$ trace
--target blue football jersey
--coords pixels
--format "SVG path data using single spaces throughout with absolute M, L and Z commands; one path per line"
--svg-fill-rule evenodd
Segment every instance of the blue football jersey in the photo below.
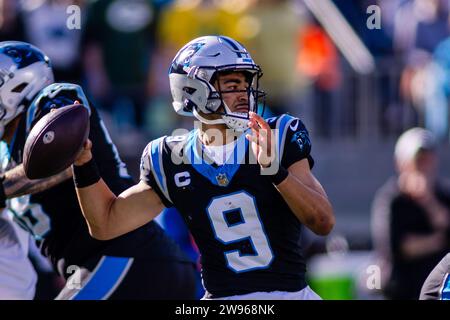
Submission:
M 237 138 L 234 153 L 223 165 L 217 165 L 204 155 L 204 148 L 198 137 L 198 131 L 194 130 L 181 136 L 162 137 L 149 143 L 143 153 L 141 161 L 141 174 L 140 179 L 150 185 L 158 194 L 166 207 L 176 207 L 183 216 L 201 252 L 202 276 L 205 287 L 211 298 L 221 297 L 260 291 L 299 291 L 305 287 L 305 261 L 299 241 L 303 226 L 288 206 L 267 175 L 262 175 L 259 164 L 255 160 L 244 133 Z M 307 129 L 299 119 L 288 115 L 284 115 L 266 120 L 275 133 L 275 147 L 282 166 L 287 168 L 297 161 L 308 159 L 311 169 L 314 162 L 310 154 L 311 144 Z

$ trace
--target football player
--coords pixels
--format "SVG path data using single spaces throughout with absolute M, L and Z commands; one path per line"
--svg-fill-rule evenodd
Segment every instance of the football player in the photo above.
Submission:
M 320 236 L 328 234 L 334 226 L 332 207 L 323 188 L 311 172 L 314 161 L 310 154 L 311 144 L 307 131 L 300 119 L 285 114 L 266 121 L 256 113 L 259 99 L 263 95 L 258 86 L 262 71 L 242 45 L 233 39 L 222 36 L 206 36 L 195 39 L 182 48 L 175 57 L 169 70 L 170 85 L 174 109 L 178 114 L 195 116 L 202 123 L 197 128 L 185 134 L 159 138 L 149 143 L 142 154 L 140 182 L 117 197 L 102 179 L 95 164 L 98 160 L 91 154 L 95 144 L 88 140 L 83 151 L 74 162 L 74 178 L 81 206 L 93 236 L 102 240 L 111 239 L 139 227 L 159 214 L 164 207 L 175 207 L 181 212 L 201 252 L 202 276 L 206 291 L 204 299 L 320 299 L 305 282 L 305 260 L 298 242 L 304 225 Z
M 26 137 L 35 123 L 51 110 L 78 102 L 88 108 L 90 113 L 90 138 L 96 145 L 92 150 L 100 169 L 103 180 L 114 194 L 119 194 L 134 184 L 97 111 L 87 99 L 81 87 L 66 83 L 53 83 L 53 75 L 49 59 L 41 50 L 27 43 L 10 41 L 0 43 L 0 137 L 8 143 L 10 154 L 10 170 L 6 172 L 0 187 L 0 198 L 14 198 L 9 201 L 9 210 L 20 225 L 32 234 L 39 243 L 42 253 L 49 258 L 58 272 L 68 280 L 57 299 L 195 299 L 195 266 L 165 234 L 155 222 L 148 222 L 135 229 L 104 241 L 94 239 L 90 236 L 79 206 L 72 179 L 71 168 L 47 179 L 29 180 L 24 174 L 22 158 Z

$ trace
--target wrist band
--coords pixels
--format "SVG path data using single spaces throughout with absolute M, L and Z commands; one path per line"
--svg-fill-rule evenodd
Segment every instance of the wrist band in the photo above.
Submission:
M 281 166 L 280 165 L 276 173 L 271 175 L 267 175 L 268 177 L 274 185 L 278 185 L 279 184 L 286 179 L 289 173 L 289 171 L 283 167 Z
M 6 196 L 4 188 L 3 181 L 5 180 L 5 176 L 2 174 L 0 177 L 0 208 L 5 208 L 6 206 Z
M 73 176 L 74 182 L 77 188 L 83 188 L 94 184 L 99 181 L 101 177 L 99 173 L 98 168 L 93 158 L 92 158 L 88 162 L 80 166 L 73 165 Z
M 289 174 L 288 170 L 281 166 L 280 165 L 279 169 L 275 175 L 270 176 L 270 178 L 273 184 L 277 186 L 279 184 L 286 179 Z

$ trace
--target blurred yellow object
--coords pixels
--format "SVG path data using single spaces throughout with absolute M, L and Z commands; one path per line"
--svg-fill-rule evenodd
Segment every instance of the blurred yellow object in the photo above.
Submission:
M 245 6 L 240 6 L 243 10 L 228 10 L 229 6 L 219 5 L 215 2 L 213 3 L 197 0 L 177 0 L 162 14 L 159 32 L 160 41 L 167 46 L 177 48 L 181 47 L 192 39 L 204 35 L 225 35 L 233 38 L 242 43 L 246 29 L 239 28 L 240 24 L 238 23 L 242 16 Z M 241 0 L 241 2 L 247 2 L 250 0 Z
M 270 1 L 261 1 L 247 10 L 246 14 L 240 22 L 246 28 L 238 28 L 245 32 L 247 47 L 252 54 L 253 59 L 261 66 L 265 76 L 261 78 L 261 85 L 268 93 L 267 100 L 267 104 L 275 108 L 280 107 L 286 108 L 292 112 L 295 112 L 295 106 L 290 107 L 291 102 L 296 100 L 302 92 L 303 82 L 302 75 L 297 70 L 297 62 L 298 46 L 297 39 L 307 20 L 305 14 L 297 11 L 293 2 L 285 0 L 281 1 Z

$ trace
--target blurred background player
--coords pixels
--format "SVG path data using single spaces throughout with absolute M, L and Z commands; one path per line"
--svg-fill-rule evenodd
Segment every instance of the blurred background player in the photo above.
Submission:
M 134 231 L 108 241 L 99 241 L 90 237 L 79 207 L 71 178 L 71 168 L 47 179 L 29 181 L 25 176 L 21 163 L 25 140 L 33 125 L 44 115 L 52 109 L 79 102 L 90 109 L 90 139 L 96 142 L 95 154 L 101 168 L 101 174 L 117 195 L 133 184 L 132 180 L 95 108 L 90 104 L 79 85 L 64 83 L 53 83 L 53 74 L 48 57 L 37 48 L 27 43 L 10 41 L 0 43 L 0 59 L 1 81 L 0 93 L 2 114 L 0 125 L 2 140 L 8 143 L 10 155 L 9 164 L 10 170 L 5 173 L 5 178 L 1 186 L 7 198 L 12 198 L 9 202 L 9 210 L 20 225 L 33 235 L 40 245 L 41 252 L 50 259 L 54 267 L 67 282 L 57 299 L 187 299 L 194 298 L 194 265 L 164 233 L 156 223 L 151 222 Z
M 152 84 L 150 74 L 153 67 L 152 59 L 157 48 L 155 38 L 162 4 L 166 1 L 138 0 L 123 1 L 119 0 L 99 0 L 92 2 L 87 11 L 86 22 L 83 27 L 83 44 L 85 48 L 85 70 L 90 74 L 88 85 L 103 108 L 111 112 L 118 130 L 132 132 L 139 134 L 146 129 L 145 125 L 148 105 L 151 101 Z M 128 56 L 128 63 L 126 68 L 123 67 L 123 56 Z
M 68 82 L 77 84 L 81 84 L 83 71 L 82 66 L 82 56 L 80 53 L 83 43 L 82 34 L 82 27 L 84 26 L 87 0 L 44 0 L 36 1 L 25 0 L 16 5 L 20 8 L 20 20 L 23 26 L 23 38 L 9 37 L 4 40 L 22 40 L 31 43 L 46 53 L 50 58 L 52 62 L 52 68 L 56 82 Z M 72 19 L 68 22 L 69 12 L 73 17 L 74 8 L 78 8 L 79 17 Z
M 305 277 L 306 267 L 299 239 L 304 226 L 321 235 L 329 234 L 334 224 L 334 216 L 325 192 L 310 170 L 314 162 L 310 154 L 311 146 L 307 131 L 300 119 L 285 115 L 265 120 L 255 113 L 258 109 L 258 100 L 263 95 L 258 86 L 262 71 L 242 45 L 233 39 L 223 36 L 204 36 L 193 40 L 184 46 L 175 57 L 170 67 L 169 74 L 174 109 L 178 114 L 195 117 L 202 122 L 195 123 L 199 128 L 180 136 L 161 137 L 149 143 L 143 153 L 141 164 L 141 181 L 116 198 L 98 174 L 91 150 L 92 143 L 88 141 L 74 165 L 74 177 L 81 205 L 93 236 L 100 239 L 109 239 L 134 229 L 156 217 L 164 207 L 175 207 L 180 211 L 200 250 L 202 266 L 202 278 L 206 291 L 204 299 L 321 299 L 307 285 Z M 97 179 L 84 179 L 88 172 Z
M 387 273 L 383 284 L 385 293 L 389 299 L 418 299 L 422 285 L 427 276 L 438 262 L 450 249 L 450 189 L 448 184 L 438 177 L 438 157 L 436 152 L 437 144 L 436 138 L 431 132 L 421 128 L 412 128 L 401 135 L 395 147 L 395 159 L 398 171 L 398 176 L 389 180 L 380 190 L 375 198 L 372 218 L 375 226 L 374 243 L 376 248 L 386 263 L 383 267 L 383 271 Z

